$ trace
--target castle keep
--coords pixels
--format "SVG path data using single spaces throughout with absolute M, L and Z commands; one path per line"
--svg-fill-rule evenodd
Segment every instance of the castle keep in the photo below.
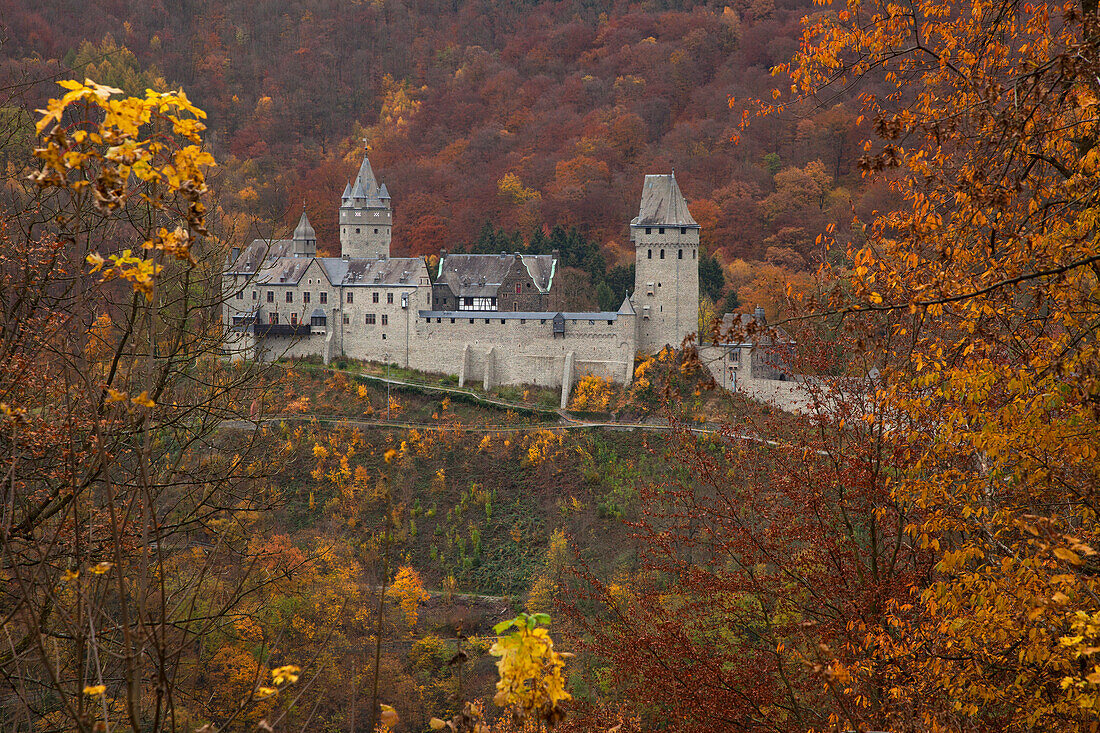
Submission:
M 502 384 L 530 384 L 561 387 L 563 408 L 575 379 L 587 373 L 630 384 L 636 352 L 653 353 L 666 345 L 678 346 L 688 334 L 697 331 L 699 231 L 673 175 L 646 175 L 638 215 L 629 225 L 636 252 L 636 287 L 616 312 L 550 312 L 547 307 L 557 265 L 557 255 L 490 254 L 442 254 L 437 269 L 430 274 L 423 259 L 390 257 L 392 210 L 388 188 L 378 182 L 366 156 L 354 180 L 346 184 L 339 212 L 341 257 L 317 257 L 316 235 L 304 212 L 290 240 L 254 240 L 246 249 L 233 252 L 223 279 L 226 295 L 224 314 L 230 351 L 261 360 L 319 354 L 326 363 L 339 356 L 394 363 L 422 371 L 457 374 L 461 383 L 477 380 L 487 388 Z

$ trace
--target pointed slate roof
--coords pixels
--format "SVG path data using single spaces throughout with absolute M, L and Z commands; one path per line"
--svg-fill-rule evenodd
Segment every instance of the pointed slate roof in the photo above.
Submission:
M 636 313 L 628 295 L 624 299 L 624 300 L 618 311 L 618 315 L 636 315 Z
M 378 195 L 378 199 L 389 199 L 391 198 L 385 183 L 382 183 L 379 190 Z
M 660 174 L 656 175 L 646 175 L 643 187 L 639 212 L 638 216 L 631 222 L 631 226 L 664 226 L 697 228 L 699 226 L 693 218 L 673 174 Z
M 341 198 L 345 200 L 351 197 L 351 184 L 347 183 Z
M 373 172 L 369 159 L 365 153 L 363 160 L 357 176 L 357 182 L 361 182 L 363 189 L 368 196 L 374 195 L 378 188 L 378 184 Z
M 366 198 L 366 194 L 363 189 L 362 180 L 357 177 L 354 182 L 354 184 L 351 189 L 350 196 L 353 199 L 359 199 Z
M 293 240 L 316 240 L 316 234 L 308 219 L 306 212 L 303 210 L 302 215 L 293 235 Z

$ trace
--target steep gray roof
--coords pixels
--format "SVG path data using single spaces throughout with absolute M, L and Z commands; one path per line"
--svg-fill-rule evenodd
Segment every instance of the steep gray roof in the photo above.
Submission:
M 342 199 L 342 204 L 355 207 L 389 209 L 390 196 L 384 184 L 380 187 L 373 171 L 368 157 L 365 153 L 363 160 L 354 181 L 345 188 L 345 193 Z
M 629 296 L 626 296 L 618 311 L 619 315 L 636 315 L 636 312 L 630 300 Z
M 497 295 L 500 286 L 518 264 L 523 266 L 527 276 L 541 293 L 547 293 L 550 289 L 557 264 L 552 255 L 481 254 L 449 254 L 440 260 L 436 281 L 445 283 L 457 297 L 491 297 Z
M 363 189 L 367 195 L 373 195 L 377 192 L 378 184 L 368 158 L 365 154 L 356 178 L 357 182 L 361 182 Z
M 242 251 L 237 258 L 227 269 L 227 274 L 239 275 L 241 274 L 250 275 L 256 272 L 264 263 L 265 259 L 278 258 L 284 257 L 292 251 L 293 241 L 288 239 L 276 240 L 255 239 L 246 247 Z
M 317 258 L 320 264 L 333 284 L 347 286 L 417 286 L 424 266 L 422 258 L 388 258 L 384 259 L 366 258 L 349 259 L 339 258 Z
M 673 174 L 659 174 L 657 175 L 646 175 L 643 187 L 639 212 L 638 216 L 631 222 L 631 226 L 651 226 L 698 227 L 690 212 Z
M 257 273 L 254 282 L 258 284 L 275 285 L 298 285 L 313 258 L 291 257 L 279 257 L 277 258 L 268 258 L 261 270 Z
M 347 270 L 347 266 L 350 260 L 341 258 L 333 258 L 316 258 L 331 284 L 338 284 L 342 282 Z
M 316 234 L 314 229 L 311 225 L 304 210 L 293 235 L 293 240 L 316 240 Z
M 347 183 L 341 198 L 346 200 L 346 199 L 350 198 L 352 193 L 351 184 Z

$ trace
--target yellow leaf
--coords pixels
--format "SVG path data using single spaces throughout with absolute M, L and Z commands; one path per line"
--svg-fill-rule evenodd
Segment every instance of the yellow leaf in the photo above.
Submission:
M 393 729 L 399 723 L 399 717 L 395 709 L 391 706 L 384 704 L 380 704 L 381 711 L 380 720 L 383 726 Z
M 83 692 L 85 695 L 94 696 L 98 696 L 104 694 L 106 690 L 106 686 L 101 684 L 100 685 L 88 686 L 84 687 Z
M 284 665 L 271 671 L 275 684 L 280 685 L 284 683 L 295 683 L 299 679 L 300 667 L 293 665 Z
M 132 398 L 132 402 L 140 406 L 151 408 L 155 406 L 155 402 L 149 398 L 147 391 L 142 391 L 141 394 L 136 397 Z
M 444 728 L 446 724 L 444 721 L 438 718 L 432 717 L 429 722 L 430 730 L 440 730 Z
M 1078 554 L 1066 548 L 1056 548 L 1054 551 L 1054 555 L 1060 559 L 1071 564 L 1076 565 L 1082 564 L 1082 560 Z
M 113 566 L 113 563 L 107 561 L 103 561 L 98 563 L 91 568 L 91 572 L 97 575 L 102 575 L 110 571 Z

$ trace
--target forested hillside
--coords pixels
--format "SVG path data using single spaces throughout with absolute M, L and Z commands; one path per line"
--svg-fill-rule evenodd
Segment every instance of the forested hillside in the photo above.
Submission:
M 608 269 L 632 257 L 626 232 L 645 173 L 674 169 L 703 232 L 704 245 L 723 260 L 767 261 L 788 271 L 812 269 L 824 255 L 815 237 L 829 221 L 846 224 L 853 209 L 871 211 L 885 196 L 880 188 L 864 192 L 856 166 L 856 106 L 849 97 L 811 99 L 783 117 L 757 121 L 742 133 L 740 123 L 751 97 L 769 97 L 776 83 L 769 70 L 794 52 L 801 19 L 812 7 L 806 0 L 740 0 L 729 5 L 698 2 L 435 2 L 306 0 L 243 2 L 101 0 L 28 3 L 4 0 L 3 76 L 9 84 L 85 75 L 134 93 L 149 84 L 183 88 L 209 114 L 207 142 L 221 165 L 217 186 L 224 226 L 235 225 L 241 237 L 293 224 L 304 201 L 324 249 L 334 253 L 336 206 L 366 138 L 373 164 L 395 197 L 395 253 L 426 254 L 472 244 L 488 223 L 521 242 L 556 225 L 574 226 L 602 248 Z M 28 105 L 39 108 L 55 86 L 41 82 L 28 87 Z M 736 289 L 760 275 L 731 272 Z M 765 278 L 772 283 L 788 279 L 771 269 Z

